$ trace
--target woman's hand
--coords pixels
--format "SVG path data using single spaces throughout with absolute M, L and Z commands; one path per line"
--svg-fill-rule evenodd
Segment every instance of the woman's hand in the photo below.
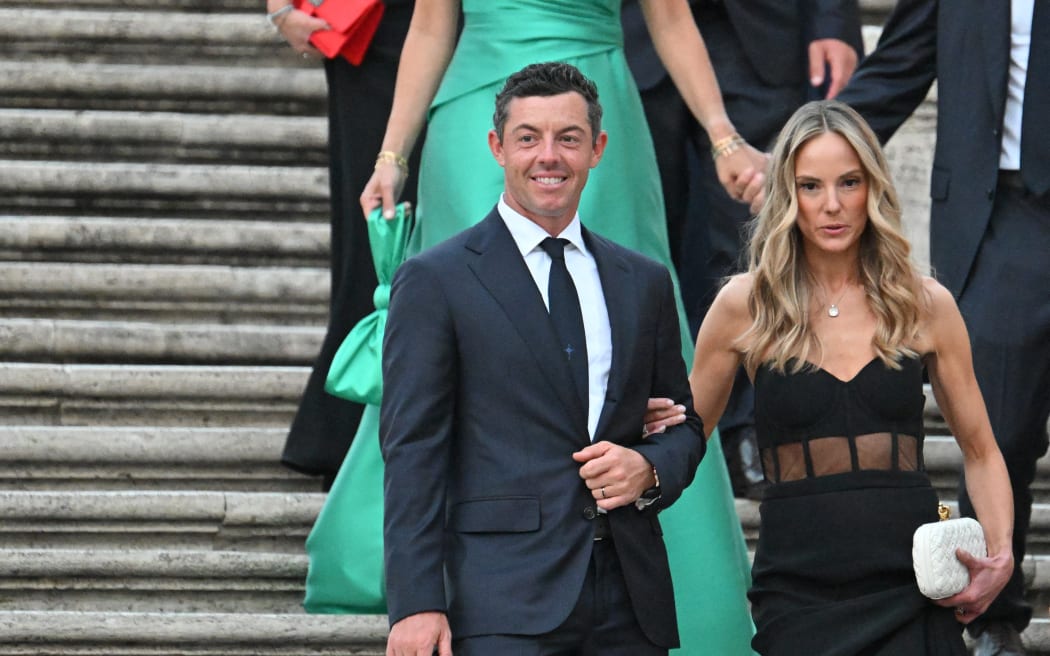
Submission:
M 983 613 L 1006 585 L 1012 575 L 1014 567 L 1012 552 L 1008 549 L 994 556 L 978 557 L 959 549 L 956 553 L 957 558 L 968 568 L 970 576 L 970 583 L 964 590 L 953 596 L 935 601 L 938 605 L 954 608 L 956 619 L 963 624 L 967 624 Z
M 683 423 L 686 418 L 684 406 L 676 404 L 669 398 L 649 398 L 643 428 L 643 437 L 656 433 L 662 433 L 669 427 Z
M 362 210 L 366 219 L 376 207 L 382 206 L 384 219 L 392 219 L 395 215 L 395 206 L 403 190 L 406 179 L 405 171 L 394 162 L 378 162 L 375 170 L 365 187 L 360 197 L 360 202 Z
M 770 155 L 759 151 L 746 143 L 730 153 L 723 154 L 716 158 L 715 162 L 719 180 L 727 192 L 733 199 L 750 205 L 753 212 L 757 212 L 763 201 L 765 177 Z
M 322 19 L 316 18 L 296 9 L 295 8 L 282 17 L 275 20 L 276 27 L 281 35 L 295 51 L 306 57 L 323 57 L 321 53 L 309 43 L 309 39 L 313 32 L 320 30 L 327 30 L 331 27 Z

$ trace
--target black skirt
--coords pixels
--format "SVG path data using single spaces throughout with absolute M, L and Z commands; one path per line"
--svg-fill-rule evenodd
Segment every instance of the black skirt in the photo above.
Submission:
M 955 619 L 952 609 L 936 606 L 918 591 L 911 559 L 912 534 L 920 524 L 937 520 L 937 496 L 924 472 L 863 471 L 776 484 L 768 490 L 760 509 L 761 523 L 749 597 L 757 630 L 752 645 L 762 656 L 965 656 L 967 652 L 962 637 L 962 625 Z

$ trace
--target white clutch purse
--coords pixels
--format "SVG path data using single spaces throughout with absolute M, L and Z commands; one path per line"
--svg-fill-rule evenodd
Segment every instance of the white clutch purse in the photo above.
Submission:
M 943 599 L 962 591 L 969 583 L 969 572 L 956 556 L 956 548 L 981 557 L 986 556 L 987 550 L 982 527 L 975 519 L 967 518 L 950 520 L 948 507 L 939 503 L 940 521 L 921 525 L 915 532 L 913 538 L 913 565 L 920 592 L 930 599 Z

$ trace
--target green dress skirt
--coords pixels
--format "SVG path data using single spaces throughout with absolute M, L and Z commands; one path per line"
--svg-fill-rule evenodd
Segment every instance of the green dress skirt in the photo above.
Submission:
M 463 0 L 464 26 L 453 58 L 432 105 L 422 157 L 416 223 L 408 243 L 408 255 L 434 245 L 473 225 L 491 210 L 503 189 L 503 173 L 489 150 L 486 136 L 492 125 L 495 97 L 508 75 L 531 63 L 556 60 L 573 64 L 596 83 L 604 112 L 601 126 L 610 136 L 602 161 L 591 173 L 578 210 L 582 221 L 589 229 L 671 266 L 657 163 L 640 98 L 623 56 L 619 0 Z M 676 655 L 752 655 L 749 643 L 754 631 L 745 597 L 750 581 L 748 559 L 718 441 L 715 437 L 691 487 L 661 516 L 675 588 L 682 647 Z M 382 564 L 373 536 L 354 535 L 366 523 L 382 534 L 382 476 L 360 471 L 378 466 L 378 412 L 367 411 L 345 462 L 307 544 L 310 561 L 306 606 L 310 612 L 375 612 L 374 598 L 357 600 L 343 590 L 371 589 L 381 594 Z M 692 347 L 682 315 L 683 357 L 690 363 Z M 362 519 L 371 506 L 372 517 Z

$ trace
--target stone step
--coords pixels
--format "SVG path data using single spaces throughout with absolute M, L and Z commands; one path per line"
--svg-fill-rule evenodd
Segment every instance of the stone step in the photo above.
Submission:
M 9 319 L 0 317 L 0 339 L 4 343 L 6 360 L 75 363 L 122 363 L 215 364 L 310 365 L 317 355 L 324 335 L 323 327 L 209 324 L 61 320 L 43 319 Z
M 121 613 L 65 611 L 2 611 L 0 615 L 0 656 L 205 656 L 383 656 L 388 623 L 383 616 L 223 613 Z
M 216 11 L 206 13 L 181 11 L 136 11 L 124 6 L 120 10 L 38 6 L 17 8 L 0 7 L 0 55 L 29 61 L 62 59 L 99 62 L 130 61 L 141 63 L 201 62 L 235 64 L 246 66 L 267 65 L 284 62 L 291 67 L 309 63 L 297 57 L 267 22 L 261 4 L 255 12 L 223 13 Z
M 201 428 L 85 426 L 0 426 L 0 490 L 58 491 L 157 490 L 173 491 L 312 492 L 320 489 L 319 480 L 293 472 L 279 464 L 287 432 L 287 428 Z
M 2 611 L 0 615 L 0 631 L 6 638 L 0 646 L 0 656 L 96 656 L 103 653 L 114 656 L 379 656 L 384 653 L 387 625 L 385 616 L 339 616 L 185 613 L 122 613 L 59 611 Z M 1050 620 L 1034 620 L 1022 636 L 1029 656 L 1050 656 Z
M 126 9 L 133 9 L 137 11 L 192 11 L 206 14 L 216 12 L 235 12 L 258 13 L 262 10 L 259 0 L 0 0 L 0 7 L 24 9 L 31 8 L 66 9 L 104 9 L 115 11 Z M 862 2 L 871 2 L 874 0 L 862 0 Z
M 51 261 L 135 264 L 202 264 L 232 266 L 298 266 L 328 268 L 330 226 L 326 223 L 310 222 L 197 219 L 0 215 L 0 259 L 22 262 Z
M 197 217 L 327 221 L 329 216 L 328 197 L 328 170 L 322 167 L 258 166 L 108 162 L 83 163 L 28 160 L 0 160 L 0 214 L 32 214 L 67 215 Z
M 56 491 L 0 490 L 0 549 L 89 549 L 94 550 L 177 549 L 288 553 L 301 554 L 305 540 L 324 500 L 324 495 L 318 492 L 277 493 L 220 491 L 88 490 Z
M 69 365 L 22 363 L 0 363 L 0 422 L 7 425 L 52 426 L 78 426 L 287 427 L 292 419 L 309 372 L 307 367 L 120 365 Z
M 201 551 L 186 549 L 83 550 L 77 549 L 0 549 L 0 611 L 21 610 L 151 612 L 204 612 L 301 613 L 308 559 L 305 555 L 230 551 Z M 1023 568 L 1030 600 L 1038 618 L 1046 618 L 1046 601 L 1050 587 L 1050 557 L 1027 557 Z
M 70 160 L 90 162 L 143 161 L 158 163 L 205 163 L 327 167 L 327 121 L 322 117 L 303 117 L 256 115 L 206 115 L 189 113 L 42 109 L 0 109 L 0 123 L 5 137 L 0 144 L 0 158 L 35 160 Z
M 77 63 L 54 61 L 24 61 L 16 57 L 0 58 L 0 106 L 24 108 L 194 112 L 225 114 L 283 114 L 295 116 L 319 116 L 325 114 L 326 90 L 323 68 L 316 61 L 311 68 L 259 67 L 244 65 L 160 65 Z
M 66 262 L 0 262 L 0 315 L 9 317 L 80 318 L 103 320 L 153 319 L 176 322 L 245 323 L 250 321 L 294 325 L 323 325 L 327 318 L 330 275 L 325 269 L 301 267 L 241 267 L 209 265 L 70 263 Z
M 0 629 L 7 639 L 0 647 L 0 656 L 96 656 L 101 653 L 117 656 L 317 656 L 381 656 L 384 652 L 387 618 L 380 616 L 314 616 L 186 613 L 121 613 L 54 611 L 0 611 Z M 1029 656 L 1050 656 L 1050 620 L 1034 620 L 1022 636 Z
M 308 560 L 305 555 L 230 551 L 156 550 L 9 549 L 0 551 L 0 611 L 97 611 L 165 613 L 184 612 L 301 614 Z

